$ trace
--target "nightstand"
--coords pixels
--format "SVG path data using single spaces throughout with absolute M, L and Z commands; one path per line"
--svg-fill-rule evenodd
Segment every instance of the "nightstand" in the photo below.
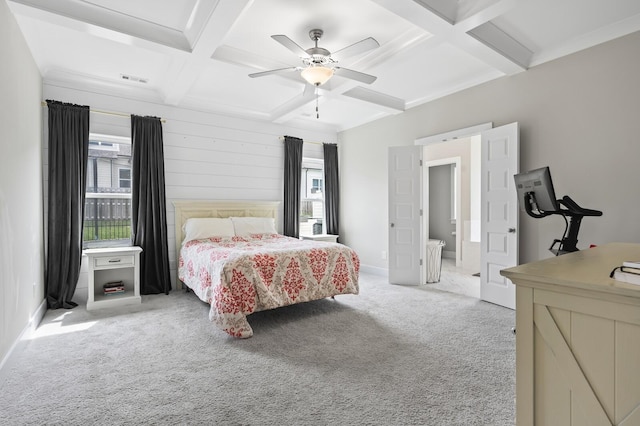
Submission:
M 83 250 L 83 255 L 88 257 L 88 287 L 87 310 L 141 303 L 139 274 L 140 254 L 143 250 L 139 247 L 118 247 L 114 248 L 100 248 Z M 105 294 L 103 286 L 107 283 L 121 281 L 124 287 L 124 291 Z
M 337 242 L 338 235 L 324 234 L 316 234 L 318 235 L 305 236 L 301 236 L 301 239 L 306 240 L 320 241 L 331 242 Z

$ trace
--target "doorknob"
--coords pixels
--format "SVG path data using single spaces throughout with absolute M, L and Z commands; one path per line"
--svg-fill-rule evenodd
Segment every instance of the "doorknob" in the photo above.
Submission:
M 394 223 L 392 223 L 389 225 L 393 228 L 395 226 Z
M 508 233 L 515 233 L 516 231 L 516 229 L 514 228 L 508 228 Z

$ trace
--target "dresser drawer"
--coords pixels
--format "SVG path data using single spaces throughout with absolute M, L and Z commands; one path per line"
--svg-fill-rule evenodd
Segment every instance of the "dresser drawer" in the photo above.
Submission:
M 134 255 L 123 255 L 119 256 L 99 257 L 94 258 L 94 268 L 100 268 L 112 266 L 116 267 L 129 266 L 134 266 Z

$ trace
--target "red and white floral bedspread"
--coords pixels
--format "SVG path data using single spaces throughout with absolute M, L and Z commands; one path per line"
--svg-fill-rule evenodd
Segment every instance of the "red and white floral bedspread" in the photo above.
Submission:
M 343 244 L 300 240 L 276 234 L 261 234 L 248 237 L 217 237 L 187 242 L 182 247 L 179 260 L 179 279 L 194 291 L 200 299 L 210 304 L 210 320 L 230 335 L 245 338 L 252 336 L 253 332 L 245 317 L 254 312 L 328 297 L 340 294 L 358 294 L 359 258 L 353 250 Z

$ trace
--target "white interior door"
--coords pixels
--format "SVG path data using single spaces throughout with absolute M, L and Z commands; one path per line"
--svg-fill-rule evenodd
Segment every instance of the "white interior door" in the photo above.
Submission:
M 511 281 L 500 275 L 499 270 L 517 265 L 518 261 L 518 208 L 516 190 L 513 176 L 519 172 L 519 139 L 518 122 L 481 132 L 481 167 L 482 171 L 481 182 L 481 299 L 490 302 L 513 309 L 515 309 L 515 287 Z
M 389 281 L 393 284 L 418 285 L 424 283 L 421 261 L 424 250 L 421 243 L 422 239 L 422 220 L 421 216 L 422 200 L 422 146 L 406 146 L 404 147 L 390 147 L 388 157 L 389 197 Z

